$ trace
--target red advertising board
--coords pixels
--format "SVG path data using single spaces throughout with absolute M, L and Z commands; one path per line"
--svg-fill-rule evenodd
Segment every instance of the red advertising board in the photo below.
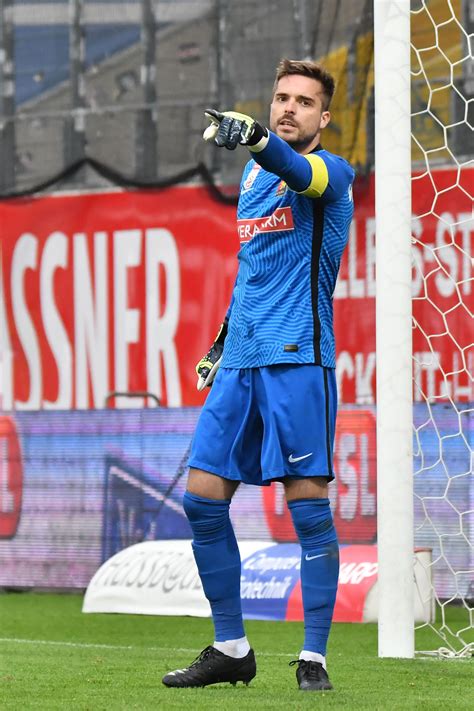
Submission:
M 6 410 L 102 408 L 111 392 L 149 392 L 170 406 L 201 405 L 206 394 L 196 392 L 194 365 L 209 348 L 229 302 L 237 264 L 235 257 L 239 247 L 235 208 L 215 201 L 205 188 L 183 186 L 160 190 L 53 196 L 0 202 L 0 407 Z M 455 170 L 441 170 L 428 177 L 419 175 L 414 182 L 413 201 L 414 269 L 413 274 L 415 363 L 424 394 L 415 390 L 415 399 L 448 395 L 457 400 L 473 400 L 472 368 L 474 357 L 468 320 L 474 309 L 472 263 L 474 227 L 469 187 L 474 181 L 474 170 L 464 171 L 461 183 Z M 375 402 L 375 251 L 374 176 L 355 185 L 356 212 L 335 295 L 335 325 L 338 356 L 337 369 L 340 398 L 345 403 L 371 404 Z M 153 405 L 153 399 L 139 396 L 132 400 L 120 397 L 107 401 L 111 406 L 122 407 Z
M 23 486 L 23 465 L 19 439 L 14 421 L 10 417 L 0 416 L 0 539 L 14 537 L 20 520 Z
M 473 273 L 474 237 L 473 200 L 474 170 L 441 170 L 414 176 L 412 194 L 412 235 L 414 263 L 412 279 L 413 311 L 413 347 L 415 376 L 419 386 L 414 389 L 414 401 L 421 401 L 448 396 L 457 401 L 472 401 L 474 397 L 472 374 L 474 367 L 474 349 L 472 345 L 472 314 L 474 310 L 474 288 Z M 356 182 L 354 194 L 355 212 L 349 243 L 344 256 L 334 297 L 338 384 L 341 398 L 346 403 L 370 404 L 375 402 L 375 241 L 375 182 L 373 174 L 365 181 Z
M 164 404 L 175 406 L 203 404 L 204 396 L 196 391 L 195 364 L 209 348 L 229 303 L 235 275 L 238 241 L 235 224 L 235 208 L 214 201 L 204 188 L 179 187 L 160 191 L 64 196 L 0 202 L 1 245 L 0 300 L 0 351 L 3 355 L 1 389 L 4 409 L 47 409 L 102 408 L 110 392 L 150 391 Z M 121 407 L 146 406 L 144 398 L 118 398 L 110 404 Z

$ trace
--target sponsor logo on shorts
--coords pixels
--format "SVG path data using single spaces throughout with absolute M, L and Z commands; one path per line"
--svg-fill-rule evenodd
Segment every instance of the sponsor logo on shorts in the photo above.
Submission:
M 290 463 L 294 463 L 305 459 L 313 455 L 312 451 L 311 453 L 306 454 L 298 457 L 294 457 L 293 453 L 290 454 L 288 458 L 288 460 Z
M 250 241 L 255 235 L 260 233 L 275 232 L 294 230 L 294 224 L 291 206 L 282 208 L 277 208 L 270 216 L 248 219 L 241 219 L 237 220 L 237 227 L 240 243 L 244 244 Z

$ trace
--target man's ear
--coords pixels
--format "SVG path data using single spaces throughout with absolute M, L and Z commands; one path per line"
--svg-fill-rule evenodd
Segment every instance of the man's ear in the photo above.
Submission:
M 321 115 L 320 124 L 320 128 L 321 130 L 325 128 L 329 123 L 331 119 L 331 115 L 329 111 L 323 111 Z

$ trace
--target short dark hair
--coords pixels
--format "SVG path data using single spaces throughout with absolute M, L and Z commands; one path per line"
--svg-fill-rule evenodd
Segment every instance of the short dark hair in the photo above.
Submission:
M 308 60 L 291 60 L 284 57 L 279 63 L 276 69 L 276 76 L 273 90 L 275 93 L 278 81 L 285 76 L 297 74 L 311 78 L 320 82 L 323 88 L 323 109 L 328 110 L 335 91 L 335 81 L 332 75 L 321 65 L 315 62 Z

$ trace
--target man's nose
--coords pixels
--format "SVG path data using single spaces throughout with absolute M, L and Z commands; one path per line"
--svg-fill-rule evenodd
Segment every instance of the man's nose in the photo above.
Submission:
M 288 100 L 285 105 L 285 113 L 289 113 L 293 114 L 295 113 L 296 105 L 295 101 L 292 99 L 288 99 Z

